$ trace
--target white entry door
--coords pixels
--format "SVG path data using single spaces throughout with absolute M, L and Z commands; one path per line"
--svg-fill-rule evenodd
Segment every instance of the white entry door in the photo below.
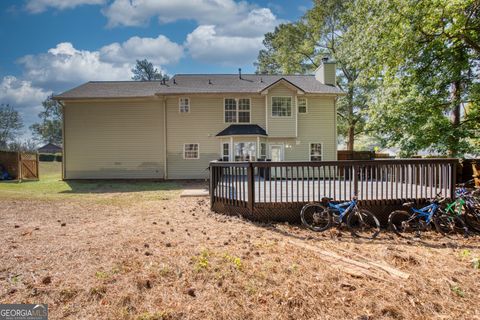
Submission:
M 284 146 L 282 145 L 270 145 L 270 158 L 272 162 L 279 161 L 284 161 Z
M 276 162 L 283 161 L 284 159 L 284 146 L 282 145 L 270 145 L 269 152 L 270 150 L 270 158 L 272 162 Z M 273 167 L 270 174 L 272 178 L 278 178 L 282 177 L 281 170 L 281 169 L 277 167 Z

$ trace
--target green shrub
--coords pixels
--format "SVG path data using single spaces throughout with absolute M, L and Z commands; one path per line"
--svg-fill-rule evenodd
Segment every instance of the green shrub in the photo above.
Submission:
M 56 154 L 58 155 L 55 155 L 55 161 L 60 162 L 62 162 L 63 158 L 64 157 L 60 154 Z

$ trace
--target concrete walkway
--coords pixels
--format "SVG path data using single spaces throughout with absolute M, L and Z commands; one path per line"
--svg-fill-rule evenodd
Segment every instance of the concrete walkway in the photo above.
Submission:
M 184 189 L 181 194 L 180 197 L 207 197 L 209 196 L 209 192 L 208 189 L 204 188 L 200 189 Z

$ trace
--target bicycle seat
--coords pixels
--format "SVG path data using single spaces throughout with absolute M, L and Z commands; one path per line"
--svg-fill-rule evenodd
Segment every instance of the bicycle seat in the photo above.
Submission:
M 405 202 L 407 203 L 403 203 L 402 206 L 405 207 L 409 208 L 413 206 L 414 204 L 414 202 Z
M 324 197 L 320 200 L 322 201 L 320 202 L 327 203 L 333 200 L 333 199 L 334 198 Z

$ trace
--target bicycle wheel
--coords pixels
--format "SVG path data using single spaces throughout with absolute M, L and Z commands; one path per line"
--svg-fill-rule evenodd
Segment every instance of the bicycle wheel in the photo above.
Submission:
M 389 215 L 388 222 L 389 229 L 399 236 L 405 238 L 409 238 L 407 234 L 415 231 L 419 232 L 418 220 L 411 214 L 405 211 L 399 210 L 394 211 Z
M 465 210 L 464 216 L 463 216 L 466 223 L 468 227 L 469 228 L 478 233 L 480 233 L 480 209 L 468 208 L 468 206 Z
M 380 231 L 380 224 L 377 218 L 372 213 L 367 210 L 361 209 L 357 209 L 349 214 L 347 221 L 347 225 L 350 230 L 351 234 L 356 237 L 363 238 L 373 239 L 377 237 Z
M 332 224 L 332 216 L 329 210 L 323 206 L 319 204 L 306 204 L 302 209 L 300 214 L 301 218 L 302 224 L 308 228 L 314 231 L 319 232 L 327 230 Z
M 433 222 L 437 231 L 443 235 L 461 234 L 468 235 L 468 230 L 465 223 L 461 217 L 457 215 L 451 215 L 444 212 L 440 212 L 433 217 Z

